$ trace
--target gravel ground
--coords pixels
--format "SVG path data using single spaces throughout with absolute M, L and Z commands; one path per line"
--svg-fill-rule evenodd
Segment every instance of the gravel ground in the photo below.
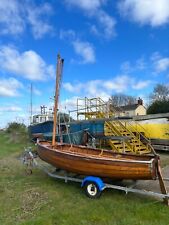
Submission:
M 159 181 L 157 180 L 153 181 L 155 180 L 148 180 L 142 181 L 144 180 L 141 180 L 137 181 L 137 182 L 135 187 L 140 189 L 156 192 L 162 193 L 160 191 Z M 161 161 L 162 172 L 163 178 L 169 178 L 169 153 L 159 153 Z M 169 181 L 165 181 L 165 184 L 168 191 L 169 193 Z
M 160 190 L 159 181 L 157 180 L 153 181 L 155 180 L 147 180 L 145 181 L 139 181 L 136 183 L 136 187 L 144 190 L 152 191 L 156 192 L 160 192 Z M 166 166 L 163 168 L 162 169 L 163 178 L 169 178 L 169 165 L 167 166 Z M 169 193 L 169 181 L 165 181 L 165 184 L 168 191 Z

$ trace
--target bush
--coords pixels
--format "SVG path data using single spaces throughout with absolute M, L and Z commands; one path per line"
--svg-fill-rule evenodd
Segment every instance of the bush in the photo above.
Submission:
M 27 132 L 27 126 L 26 128 L 25 124 L 23 124 L 15 122 L 12 122 L 8 124 L 6 131 L 8 133 L 23 133 Z
M 9 134 L 10 141 L 15 142 L 23 142 L 28 140 L 28 131 L 26 126 L 24 125 L 26 124 L 23 124 L 15 122 L 10 122 L 12 123 L 9 123 L 7 127 L 6 132 L 7 133 Z

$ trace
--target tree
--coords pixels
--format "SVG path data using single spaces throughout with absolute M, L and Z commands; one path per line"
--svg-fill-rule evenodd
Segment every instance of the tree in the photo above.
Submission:
M 147 110 L 147 114 L 165 113 L 169 112 L 169 87 L 165 85 L 161 84 L 157 84 L 154 88 L 153 92 L 150 96 L 150 97 L 152 101 L 152 102 L 148 108 Z
M 110 101 L 110 103 L 114 106 L 122 106 L 127 105 L 136 104 L 136 99 L 135 97 L 123 94 L 115 94 L 117 95 L 112 95 L 109 101 Z
M 169 100 L 157 100 L 155 101 L 149 106 L 147 110 L 147 114 L 151 114 L 164 113 L 168 113 L 169 111 Z
M 156 101 L 164 101 L 169 99 L 169 87 L 168 87 L 165 85 L 161 84 L 157 84 L 154 88 L 153 92 L 150 96 L 153 102 Z

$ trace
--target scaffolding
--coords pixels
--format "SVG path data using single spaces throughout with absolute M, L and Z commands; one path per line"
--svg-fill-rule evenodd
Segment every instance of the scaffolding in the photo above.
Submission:
M 108 137 L 107 142 L 113 151 L 120 152 L 131 152 L 139 154 L 144 154 L 149 153 L 153 151 L 153 148 L 150 143 L 150 140 L 146 138 L 143 134 L 137 131 L 137 129 L 133 129 L 133 123 L 126 121 L 125 122 L 118 119 L 118 115 L 120 115 L 121 109 L 116 107 L 116 108 L 112 106 L 109 101 L 107 102 L 103 101 L 100 97 L 98 98 L 90 98 L 84 97 L 86 98 L 78 98 L 77 101 L 77 111 L 76 109 L 77 116 L 77 120 L 83 119 L 86 120 L 101 119 L 105 119 L 104 126 L 104 135 Z M 136 124 L 139 126 L 141 125 Z M 138 122 L 133 122 L 136 123 Z

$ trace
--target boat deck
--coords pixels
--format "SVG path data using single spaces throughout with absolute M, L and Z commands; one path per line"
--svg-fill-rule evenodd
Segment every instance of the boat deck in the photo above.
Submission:
M 78 155 L 94 157 L 98 156 L 97 157 L 99 158 L 113 160 L 113 159 L 135 161 L 136 159 L 138 163 L 138 160 L 144 162 L 145 160 L 146 164 L 148 162 L 152 162 L 152 160 L 156 157 L 152 155 L 139 155 L 123 153 L 116 153 L 111 150 L 89 148 L 85 146 L 80 146 L 63 144 L 57 143 L 55 147 L 52 148 L 52 150 L 60 150 L 65 153 L 67 153 L 66 152 L 70 154 L 70 153 Z M 49 146 L 49 142 L 43 142 L 43 146 L 45 146 L 49 149 L 51 149 L 52 145 L 51 143 Z

